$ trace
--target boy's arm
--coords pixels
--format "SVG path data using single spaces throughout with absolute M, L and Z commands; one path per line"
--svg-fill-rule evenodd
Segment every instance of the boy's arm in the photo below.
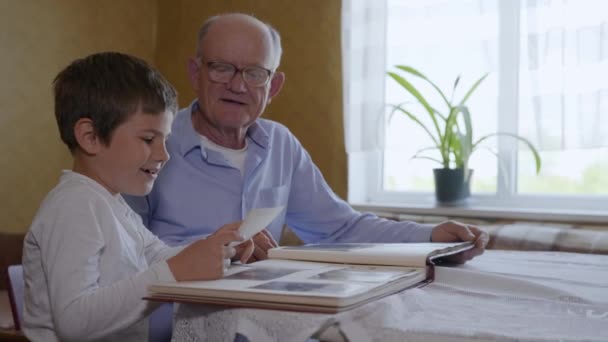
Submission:
M 110 245 L 106 239 L 112 234 L 108 227 L 117 223 L 111 209 L 104 201 L 83 200 L 82 196 L 62 200 L 55 208 L 50 208 L 49 220 L 45 221 L 39 241 L 43 267 L 47 280 L 50 305 L 56 331 L 60 339 L 71 340 L 94 339 L 109 335 L 129 327 L 146 316 L 157 305 L 141 299 L 146 295 L 148 285 L 160 281 L 170 281 L 174 280 L 166 262 L 159 262 L 142 271 L 133 270 L 138 252 L 116 244 Z M 101 253 L 116 253 L 116 264 L 111 266 L 100 264 Z M 116 230 L 126 227 L 112 227 Z M 112 269 L 101 269 L 101 267 L 111 267 Z
M 166 244 L 155 235 L 145 228 L 146 227 L 141 226 L 141 233 L 144 238 L 145 248 L 145 256 L 149 266 L 159 262 L 163 262 L 181 252 L 187 245 L 179 246 L 175 246 L 171 247 Z

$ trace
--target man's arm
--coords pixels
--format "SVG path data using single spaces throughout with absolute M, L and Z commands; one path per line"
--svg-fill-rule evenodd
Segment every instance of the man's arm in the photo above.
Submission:
M 363 214 L 356 211 L 347 203 L 336 195 L 330 188 L 308 154 L 293 135 L 292 137 L 292 149 L 293 173 L 286 218 L 287 223 L 302 240 L 307 243 L 322 242 L 411 242 L 430 241 L 431 227 L 413 222 L 400 222 L 379 218 L 372 214 Z

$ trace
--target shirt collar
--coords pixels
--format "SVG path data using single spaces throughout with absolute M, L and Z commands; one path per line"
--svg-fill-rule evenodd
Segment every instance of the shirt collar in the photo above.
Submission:
M 178 139 L 180 143 L 180 154 L 185 155 L 190 151 L 195 148 L 200 147 L 201 142 L 198 133 L 194 129 L 191 118 L 192 117 L 192 113 L 198 105 L 198 101 L 194 100 L 187 109 L 180 111 L 181 116 L 176 119 L 178 125 L 175 133 L 178 134 Z
M 130 208 L 120 193 L 113 194 L 105 187 L 97 181 L 83 174 L 70 170 L 62 170 L 62 174 L 61 179 L 64 181 L 75 180 L 79 182 L 84 183 L 91 187 L 99 194 L 105 198 L 114 208 L 114 209 L 122 212 L 126 215 L 129 214 Z
M 180 153 L 185 156 L 190 150 L 197 148 L 202 148 L 199 134 L 194 129 L 191 118 L 193 113 L 199 105 L 198 100 L 194 100 L 187 109 L 180 111 L 181 117 L 176 118 L 176 123 L 178 126 L 175 130 L 180 142 Z M 269 136 L 267 132 L 258 121 L 265 119 L 258 119 L 250 126 L 247 132 L 248 137 L 256 144 L 265 150 L 268 146 Z
M 251 125 L 247 132 L 247 134 L 254 143 L 258 145 L 262 148 L 265 149 L 268 147 L 269 137 L 268 133 L 260 123 L 260 121 L 265 119 L 258 119 Z

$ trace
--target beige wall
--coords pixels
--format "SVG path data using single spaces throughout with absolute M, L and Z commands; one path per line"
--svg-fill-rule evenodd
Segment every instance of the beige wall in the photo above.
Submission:
M 290 128 L 308 150 L 330 185 L 341 196 L 346 196 L 346 159 L 343 142 L 340 43 L 340 0 L 313 0 L 301 1 L 279 0 L 236 1 L 222 0 L 108 0 L 99 2 L 71 0 L 16 1 L 0 0 L 0 165 L 0 199 L 0 231 L 25 231 L 44 195 L 55 185 L 61 169 L 70 167 L 70 156 L 59 140 L 53 116 L 51 82 L 58 71 L 74 59 L 96 51 L 116 50 L 137 55 L 155 64 L 179 90 L 181 105 L 187 104 L 193 96 L 186 78 L 185 61 L 193 52 L 196 31 L 203 19 L 210 15 L 234 11 L 249 13 L 271 23 L 282 33 L 284 52 L 281 68 L 287 75 L 287 81 L 282 92 L 267 110 L 265 117 L 282 122 Z
M 56 184 L 61 169 L 71 167 L 69 154 L 59 139 L 53 114 L 51 83 L 55 75 L 72 60 L 97 51 L 116 50 L 134 54 L 148 60 L 153 60 L 156 47 L 157 0 L 100 1 L 63 0 L 23 1 L 0 0 L 0 173 L 0 231 L 26 231 L 43 196 Z

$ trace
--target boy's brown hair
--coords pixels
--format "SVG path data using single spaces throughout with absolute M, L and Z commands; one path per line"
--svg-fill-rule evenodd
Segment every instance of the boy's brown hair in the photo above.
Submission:
M 132 115 L 139 111 L 149 114 L 158 114 L 167 111 L 175 113 L 177 109 L 177 93 L 173 86 L 156 70 L 141 59 L 126 54 L 115 52 L 104 52 L 91 55 L 73 62 L 59 73 L 53 82 L 56 119 L 62 140 L 72 152 L 79 146 L 74 134 L 75 123 L 82 118 L 88 118 L 92 120 L 96 134 L 104 144 L 108 145 L 114 130 Z

